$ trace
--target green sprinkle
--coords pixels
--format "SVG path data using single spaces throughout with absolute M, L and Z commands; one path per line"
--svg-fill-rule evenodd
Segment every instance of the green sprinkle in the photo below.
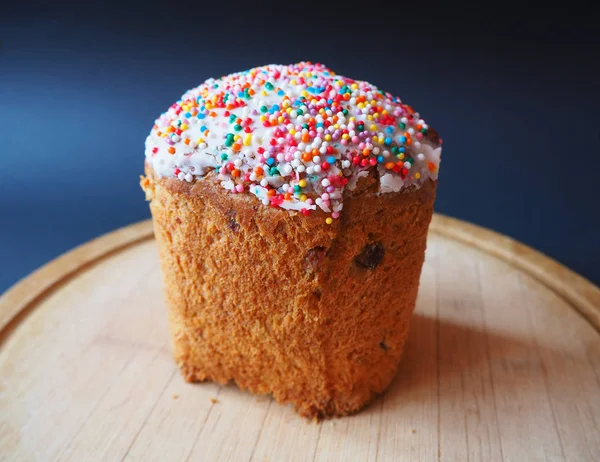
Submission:
M 236 131 L 238 131 L 242 130 L 242 127 L 241 126 L 236 124 L 234 127 L 235 132 Z
M 265 84 L 265 88 L 268 90 L 273 90 L 274 87 L 273 86 L 270 82 L 268 82 Z
M 263 113 L 267 112 L 268 109 L 267 106 L 264 105 L 260 107 L 260 111 Z
M 228 155 L 226 153 L 222 153 L 224 154 L 221 154 L 221 160 L 226 161 L 228 159 Z

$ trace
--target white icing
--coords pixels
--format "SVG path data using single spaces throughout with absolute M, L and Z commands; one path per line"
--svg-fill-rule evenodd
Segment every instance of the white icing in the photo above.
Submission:
M 380 189 L 381 193 L 396 192 L 410 185 L 420 186 L 428 179 L 437 180 L 442 147 L 435 147 L 418 132 L 427 128 L 425 122 L 409 107 L 370 84 L 337 76 L 324 66 L 306 63 L 291 66 L 271 65 L 235 74 L 219 79 L 210 79 L 201 85 L 186 92 L 180 100 L 159 117 L 146 141 L 145 157 L 159 177 L 174 177 L 190 182 L 214 169 L 219 169 L 217 177 L 224 189 L 237 193 L 250 192 L 264 203 L 290 210 L 314 210 L 318 207 L 328 213 L 342 211 L 343 189 L 353 190 L 361 177 L 367 176 L 370 169 L 376 164 L 380 175 Z M 240 107 L 215 107 L 222 103 L 212 98 L 228 95 L 227 103 Z M 273 126 L 265 127 L 260 117 L 264 115 Z M 350 96 L 334 107 L 332 102 L 346 95 Z M 255 93 L 252 98 L 243 93 L 251 90 Z M 308 130 L 303 125 L 312 123 Z

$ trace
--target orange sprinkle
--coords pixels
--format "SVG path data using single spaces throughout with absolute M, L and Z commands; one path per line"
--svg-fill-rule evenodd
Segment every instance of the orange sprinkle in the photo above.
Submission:
M 346 101 L 350 100 L 350 95 L 349 93 L 345 93 L 343 97 L 344 100 Z
M 258 166 L 256 167 L 255 168 L 255 173 L 260 176 L 261 175 L 263 175 L 264 171 L 262 167 Z
M 370 152 L 368 148 L 363 149 L 363 153 L 362 151 L 363 156 L 367 156 L 371 153 Z
M 212 110 L 209 114 L 210 116 L 214 118 L 215 117 L 217 116 L 217 113 L 213 111 Z
M 406 144 L 410 146 L 411 144 L 412 146 L 412 139 L 408 138 L 407 137 Z
M 276 193 L 274 189 L 271 189 L 267 191 L 267 196 L 271 197 L 275 195 L 275 193 Z
M 241 150 L 242 145 L 237 143 L 232 146 L 232 149 L 237 152 Z
M 421 128 L 423 128 L 421 124 L 417 124 L 415 128 L 419 131 L 423 129 Z
M 432 170 L 432 172 L 436 170 L 436 167 L 434 163 L 432 162 L 428 162 L 428 167 L 431 172 Z
M 185 138 L 184 141 L 185 144 L 188 145 L 189 145 L 190 140 L 189 138 Z
M 239 177 L 241 173 L 240 170 L 236 169 L 235 169 L 231 172 L 231 176 L 234 177 Z
M 175 154 L 176 150 L 175 148 L 171 146 L 171 147 L 168 148 L 168 152 L 171 154 Z
M 389 170 L 393 169 L 394 165 L 394 163 L 392 162 L 388 162 L 385 164 L 385 168 L 388 170 Z
M 289 193 L 285 193 L 284 198 L 284 199 L 288 201 L 291 200 L 291 194 Z
M 307 152 L 306 152 L 302 154 L 302 159 L 307 162 L 311 160 L 312 158 L 312 157 L 311 153 Z
M 302 142 L 308 142 L 310 138 L 308 133 L 304 133 L 302 136 Z

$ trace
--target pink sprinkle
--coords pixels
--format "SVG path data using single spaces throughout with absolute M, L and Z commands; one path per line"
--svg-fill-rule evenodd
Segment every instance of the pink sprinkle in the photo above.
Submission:
M 355 144 L 359 143 L 360 140 L 358 136 L 357 137 L 356 135 L 352 137 L 352 142 Z
M 419 131 L 416 135 L 416 137 L 418 140 L 422 140 L 423 136 L 424 135 L 420 132 Z
M 339 218 L 339 212 L 332 212 L 331 216 L 333 216 L 331 217 L 335 219 Z
M 309 198 L 305 201 L 307 203 L 305 204 L 312 205 L 313 203 L 313 199 Z
M 347 139 L 342 139 L 341 142 L 342 145 L 346 146 L 348 143 Z
M 326 189 L 328 193 L 333 193 L 335 190 L 334 186 L 328 186 Z
M 325 201 L 329 200 L 329 195 L 328 193 L 324 193 L 321 195 L 321 199 L 323 199 Z
M 244 186 L 242 184 L 238 184 L 238 186 L 237 184 L 235 188 L 236 190 L 236 191 L 240 193 L 244 191 Z

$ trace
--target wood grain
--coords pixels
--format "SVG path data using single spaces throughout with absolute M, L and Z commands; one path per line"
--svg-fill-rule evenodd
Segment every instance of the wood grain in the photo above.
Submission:
M 518 242 L 479 227 L 438 215 L 434 217 L 416 310 L 400 371 L 391 388 L 360 415 L 314 424 L 301 419 L 289 407 L 276 404 L 269 397 L 249 395 L 232 386 L 184 384 L 171 359 L 166 315 L 161 290 L 161 279 L 150 222 L 142 222 L 93 240 L 44 266 L 0 297 L 0 460 L 138 460 L 142 461 L 217 460 L 321 460 L 593 460 L 600 452 L 600 334 L 600 293 L 598 288 L 570 270 Z

